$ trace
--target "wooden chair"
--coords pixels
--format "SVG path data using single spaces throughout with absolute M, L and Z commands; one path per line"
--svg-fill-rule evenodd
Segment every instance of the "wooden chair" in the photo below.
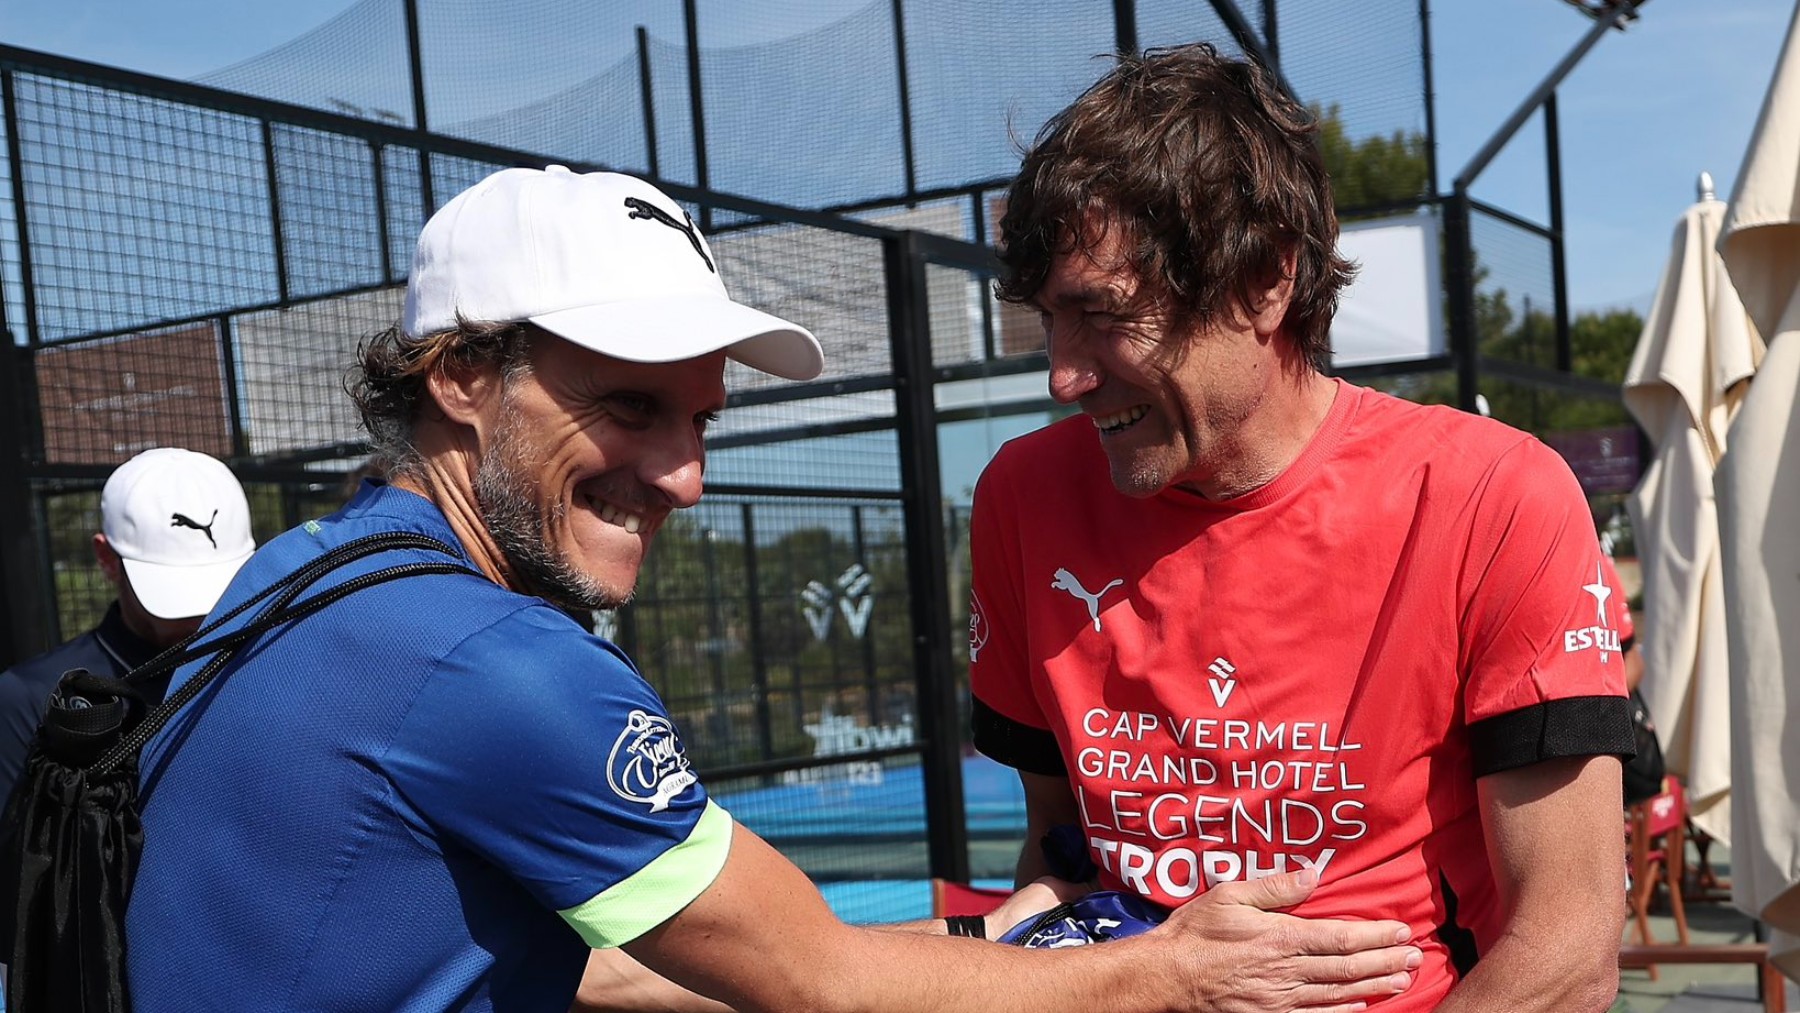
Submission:
M 1683 897 L 1686 837 L 1686 808 L 1684 791 L 1680 780 L 1670 775 L 1664 779 L 1662 793 L 1628 808 L 1629 855 L 1631 882 L 1628 899 L 1639 943 L 1648 948 L 1657 944 L 1649 925 L 1648 908 L 1659 886 L 1664 888 L 1676 926 L 1679 946 L 1691 945 Z M 1653 981 L 1658 977 L 1656 966 L 1649 963 L 1648 970 Z
M 1710 858 L 1710 848 L 1715 839 L 1697 826 L 1690 817 L 1686 825 L 1687 840 L 1694 845 L 1697 860 L 1686 880 L 1685 899 L 1699 901 L 1729 901 L 1731 896 L 1730 878 L 1717 876 Z
M 1747 963 L 1757 965 L 1759 994 L 1764 1013 L 1787 1013 L 1785 977 L 1769 961 L 1767 944 L 1757 943 L 1690 946 L 1622 946 L 1619 962 L 1621 968 L 1643 968 L 1654 974 L 1657 962 L 1683 964 L 1714 964 Z

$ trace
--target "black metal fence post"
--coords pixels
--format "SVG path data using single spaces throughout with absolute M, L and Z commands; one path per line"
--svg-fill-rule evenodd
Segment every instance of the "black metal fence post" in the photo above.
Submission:
M 216 331 L 222 371 L 221 382 L 225 389 L 223 393 L 227 409 L 227 424 L 232 456 L 239 458 L 247 458 L 251 452 L 244 422 L 244 416 L 238 381 L 237 351 L 232 318 L 229 314 L 222 314 L 216 319 Z
M 700 539 L 706 583 L 708 636 L 704 644 L 711 675 L 712 706 L 707 724 L 709 738 L 729 738 L 730 724 L 728 716 L 731 702 L 727 682 L 724 656 L 726 639 L 716 546 L 718 531 L 709 526 L 702 530 Z
M 16 345 L 8 332 L 0 353 L 0 610 L 6 618 L 0 621 L 0 669 L 47 648 L 48 610 L 41 591 L 47 569 L 41 562 L 28 468 L 29 452 L 25 411 L 31 400 L 20 396 L 26 384 L 32 350 Z
M 1478 391 L 1478 350 L 1479 336 L 1476 332 L 1473 253 L 1470 223 L 1471 207 L 1467 191 L 1458 185 L 1444 206 L 1444 255 L 1447 296 L 1450 350 L 1457 374 L 1457 404 L 1465 411 L 1475 411 Z
M 1280 61 L 1277 0 L 1262 0 L 1264 44 L 1273 66 L 1279 67 Z
M 868 627 L 864 626 L 860 632 L 855 629 L 850 630 L 858 642 L 864 677 L 865 712 L 870 725 L 879 725 L 883 722 L 874 638 L 868 635 Z M 850 508 L 854 558 L 866 573 L 870 571 L 864 513 L 861 505 L 853 504 Z
M 1435 109 L 1435 93 L 1433 72 L 1429 0 L 1419 0 L 1419 14 L 1423 102 L 1425 122 L 1427 172 L 1429 183 L 1429 193 L 1435 198 L 1440 192 L 1437 146 L 1438 142 Z
M 413 127 L 422 136 L 428 131 L 427 102 L 423 68 L 422 37 L 417 0 L 405 0 L 404 5 L 413 111 Z M 426 220 L 436 209 L 432 178 L 431 155 L 426 145 L 421 144 L 418 151 L 421 209 L 420 222 Z
M 961 766 L 960 734 L 948 608 L 942 597 L 948 585 L 947 544 L 943 512 L 931 357 L 930 318 L 925 261 L 919 233 L 909 232 L 883 239 L 892 361 L 906 537 L 915 666 L 917 670 L 917 710 L 922 759 L 930 872 L 932 876 L 966 883 L 970 869 Z
M 745 584 L 747 590 L 746 607 L 755 712 L 760 759 L 766 761 L 774 759 L 772 720 L 769 697 L 768 668 L 765 650 L 757 540 L 753 505 L 744 501 L 739 505 L 743 535 Z
M 644 127 L 648 170 L 651 178 L 661 179 L 655 111 L 653 81 L 647 31 L 645 26 L 639 25 L 635 27 L 642 115 Z
M 898 111 L 900 123 L 904 172 L 905 195 L 910 198 L 917 193 L 917 184 L 910 91 L 910 80 L 903 5 L 903 0 L 891 0 L 892 16 L 895 45 L 896 68 L 898 79 Z
M 1113 0 L 1112 4 L 1115 34 L 1115 51 L 1122 56 L 1135 56 L 1140 52 L 1135 0 Z
M 691 121 L 695 166 L 695 185 L 702 189 L 710 189 L 705 122 L 701 60 L 697 23 L 696 0 L 683 0 L 683 13 Z M 699 227 L 704 232 L 710 232 L 712 224 L 712 210 L 709 204 L 701 204 Z
M 37 312 L 34 273 L 23 157 L 14 73 L 10 70 L 0 71 L 0 111 L 5 127 L 7 157 L 10 168 L 10 197 L 13 205 L 20 280 L 23 294 L 24 334 L 27 344 L 35 346 L 42 341 Z
M 287 265 L 279 177 L 279 169 L 272 123 L 265 118 L 260 124 L 267 184 L 266 189 L 269 211 L 273 260 L 277 277 L 278 300 L 285 304 L 291 300 L 291 292 Z
M 1552 90 L 1546 98 L 1543 107 L 1545 131 L 1548 202 L 1551 251 L 1556 369 L 1566 372 L 1572 370 L 1572 355 L 1565 254 L 1565 240 L 1559 124 L 1556 92 Z
M 381 278 L 384 283 L 393 281 L 405 273 L 395 271 L 393 246 L 390 234 L 385 165 L 385 146 L 371 139 L 368 143 L 370 154 L 370 167 L 375 206 L 378 247 L 381 266 Z
M 0 70 L 0 114 L 4 120 L 10 187 L 7 200 L 12 204 L 23 296 L 23 343 L 6 311 L 4 292 L 0 292 L 0 421 L 0 613 L 0 668 L 46 649 L 50 610 L 42 595 L 44 567 L 37 535 L 28 465 L 34 455 L 33 424 L 38 400 L 33 395 L 32 351 L 39 340 L 22 151 L 13 72 Z

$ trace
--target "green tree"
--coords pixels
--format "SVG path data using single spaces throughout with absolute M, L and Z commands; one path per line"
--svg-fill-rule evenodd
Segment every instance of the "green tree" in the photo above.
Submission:
M 1629 420 L 1619 397 L 1595 398 L 1486 376 L 1480 382 L 1493 416 L 1521 429 L 1540 434 L 1626 424 Z M 1480 346 L 1485 356 L 1549 368 L 1554 366 L 1555 323 L 1549 311 L 1533 306 L 1523 313 L 1516 312 L 1504 288 L 1477 292 L 1476 317 Z M 1643 319 L 1629 308 L 1579 313 L 1570 322 L 1571 369 L 1575 375 L 1616 384 L 1622 382 L 1643 326 Z M 1375 384 L 1388 392 L 1423 403 L 1456 404 L 1456 380 L 1452 373 L 1393 377 Z
M 1325 166 L 1332 180 L 1335 205 L 1340 209 L 1353 210 L 1429 196 L 1429 162 L 1427 156 L 1427 140 L 1421 133 L 1396 130 L 1388 135 L 1372 135 L 1359 139 L 1350 137 L 1343 123 L 1339 106 L 1335 103 L 1321 111 L 1317 104 L 1311 107 L 1319 123 L 1318 143 Z

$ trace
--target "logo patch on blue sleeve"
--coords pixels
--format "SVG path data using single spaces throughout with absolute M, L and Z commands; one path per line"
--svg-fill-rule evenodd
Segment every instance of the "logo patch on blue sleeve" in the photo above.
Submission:
M 672 800 L 697 782 L 673 725 L 667 718 L 640 710 L 633 710 L 609 753 L 607 771 L 609 785 L 621 798 L 650 806 L 651 812 L 659 812 L 667 808 Z

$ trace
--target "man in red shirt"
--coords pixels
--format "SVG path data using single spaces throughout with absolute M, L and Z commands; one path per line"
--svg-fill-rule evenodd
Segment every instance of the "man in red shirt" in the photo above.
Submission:
M 1619 759 L 1632 750 L 1618 637 L 1625 604 L 1609 589 L 1585 502 L 1566 464 L 1532 436 L 1449 408 L 1419 406 L 1327 377 L 1329 321 L 1353 268 L 1336 254 L 1337 223 L 1310 116 L 1253 67 L 1197 45 L 1124 60 L 1041 132 L 1010 192 L 1002 227 L 1003 297 L 1038 309 L 1046 329 L 1052 396 L 1081 413 L 1006 445 L 977 486 L 973 524 L 972 680 L 976 746 L 1021 773 L 1031 828 L 1019 879 L 1046 871 L 1037 838 L 1052 826 L 1076 824 L 1103 884 L 1177 907 L 1219 884 L 1305 868 L 1322 880 L 1299 914 L 1402 919 L 1426 954 L 1413 989 L 1382 1004 L 1391 1010 L 1597 1012 L 1612 1003 L 1623 911 Z

